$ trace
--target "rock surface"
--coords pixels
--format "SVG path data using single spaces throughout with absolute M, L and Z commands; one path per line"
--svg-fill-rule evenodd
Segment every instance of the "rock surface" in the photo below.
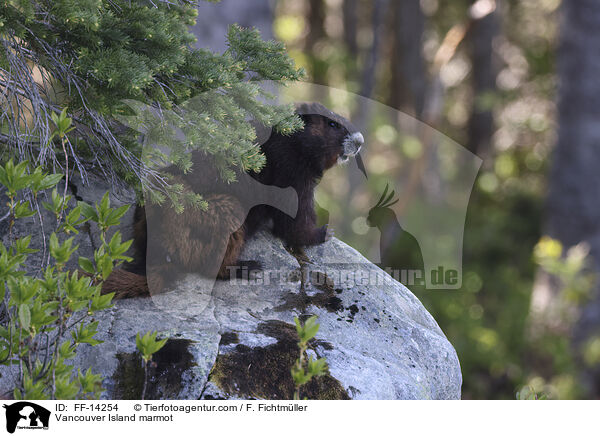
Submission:
M 320 329 L 308 352 L 328 360 L 328 375 L 317 378 L 302 391 L 302 396 L 318 399 L 460 399 L 461 375 L 457 354 L 432 317 L 412 293 L 350 247 L 335 239 L 301 253 L 289 253 L 278 239 L 265 232 L 259 232 L 247 245 L 244 255 L 246 259 L 258 260 L 269 269 L 256 276 L 213 284 L 196 275 L 190 275 L 181 281 L 174 292 L 146 299 L 131 299 L 117 302 L 113 308 L 99 317 L 102 345 L 84 349 L 76 364 L 91 367 L 105 377 L 105 398 L 139 398 L 143 386 L 139 355 L 135 352 L 135 336 L 138 331 L 157 330 L 170 339 L 164 349 L 155 356 L 156 367 L 150 370 L 147 398 L 207 399 L 236 398 L 290 399 L 294 393 L 290 369 L 298 355 L 293 317 L 319 316 Z

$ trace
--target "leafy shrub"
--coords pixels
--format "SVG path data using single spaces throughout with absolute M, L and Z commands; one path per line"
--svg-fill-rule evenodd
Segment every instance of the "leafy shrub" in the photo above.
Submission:
M 291 370 L 292 377 L 296 388 L 294 395 L 294 400 L 299 400 L 301 387 L 308 383 L 314 377 L 324 374 L 327 368 L 327 363 L 325 358 L 313 359 L 312 356 L 307 356 L 308 342 L 315 337 L 319 329 L 319 325 L 317 322 L 317 316 L 310 316 L 303 325 L 297 317 L 294 318 L 296 329 L 299 339 L 298 345 L 300 351 L 300 355 Z
M 144 372 L 144 380 L 141 399 L 145 399 L 148 377 L 148 365 L 152 358 L 153 354 L 160 350 L 166 343 L 168 339 L 162 339 L 158 340 L 156 339 L 158 332 L 148 332 L 142 336 L 139 332 L 136 336 L 136 346 L 142 357 L 142 361 Z
M 47 174 L 39 167 L 31 170 L 26 161 L 15 165 L 12 160 L 0 167 L 0 182 L 8 199 L 8 211 L 2 219 L 8 220 L 8 246 L 0 241 L 0 293 L 2 322 L 0 328 L 0 363 L 9 367 L 4 372 L 12 374 L 15 385 L 12 393 L 15 399 L 79 399 L 98 398 L 101 392 L 101 377 L 87 369 L 84 373 L 69 362 L 82 344 L 96 345 L 102 342 L 97 339 L 98 321 L 94 320 L 94 314 L 110 307 L 114 293 L 101 295 L 101 285 L 115 267 L 130 259 L 125 254 L 132 241 L 123 242 L 119 230 L 109 236 L 109 231 L 117 224 L 129 207 L 111 208 L 108 193 L 94 206 L 81 202 L 70 209 L 71 196 L 60 195 L 55 187 L 63 177 L 59 174 Z M 13 229 L 17 220 L 36 215 L 31 206 L 41 192 L 51 188 L 50 202 L 44 202 L 43 207 L 52 213 L 55 219 L 56 230 L 50 234 L 47 259 L 36 273 L 25 272 L 29 255 L 38 250 L 30 248 L 31 236 L 16 238 Z M 79 270 L 69 271 L 66 264 L 79 250 L 71 234 L 77 234 L 81 226 L 88 221 L 96 222 L 100 230 L 101 246 L 96 249 L 92 259 L 78 257 Z

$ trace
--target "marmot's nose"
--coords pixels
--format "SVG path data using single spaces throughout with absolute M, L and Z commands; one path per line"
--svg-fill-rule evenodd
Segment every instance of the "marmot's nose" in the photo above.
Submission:
M 349 149 L 347 154 L 352 155 L 357 155 L 361 148 L 364 143 L 364 139 L 363 135 L 359 132 L 354 132 L 356 133 L 351 134 L 349 138 L 352 145 L 351 149 L 350 151 Z
M 352 140 L 360 146 L 362 146 L 364 143 L 364 139 L 363 135 L 359 132 L 356 132 L 351 135 Z

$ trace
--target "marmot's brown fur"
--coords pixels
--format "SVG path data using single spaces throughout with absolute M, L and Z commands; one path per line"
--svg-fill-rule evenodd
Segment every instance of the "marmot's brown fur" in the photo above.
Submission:
M 103 292 L 116 292 L 115 299 L 148 294 L 148 282 L 152 293 L 161 292 L 172 284 L 181 273 L 190 272 L 200 273 L 208 277 L 229 278 L 232 266 L 244 265 L 239 260 L 240 253 L 246 240 L 263 224 L 272 221 L 274 234 L 291 247 L 314 245 L 326 241 L 330 236 L 327 226 L 317 227 L 313 200 L 314 190 L 324 171 L 358 153 L 364 139 L 348 120 L 330 111 L 318 103 L 296 105 L 296 111 L 305 124 L 304 129 L 287 136 L 274 132 L 260 148 L 266 157 L 266 166 L 258 173 L 242 174 L 242 181 L 231 185 L 220 183 L 220 175 L 204 154 L 198 151 L 192 153 L 193 172 L 186 176 L 174 167 L 167 169 L 177 181 L 202 194 L 209 204 L 208 211 L 198 211 L 188 207 L 180 215 L 171 208 L 141 207 L 136 208 L 134 238 L 137 249 L 137 267 L 130 270 L 115 270 L 104 284 Z M 297 214 L 293 218 L 275 207 L 266 205 L 255 192 L 262 185 L 295 189 L 298 199 Z M 152 229 L 151 238 L 146 237 L 148 226 Z M 251 267 L 257 267 L 256 263 L 249 262 Z

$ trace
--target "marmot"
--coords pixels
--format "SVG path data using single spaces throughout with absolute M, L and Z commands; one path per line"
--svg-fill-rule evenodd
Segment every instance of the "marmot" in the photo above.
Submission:
M 330 111 L 319 103 L 302 103 L 296 105 L 296 112 L 304 122 L 304 128 L 288 136 L 273 131 L 268 140 L 261 145 L 261 151 L 265 154 L 266 164 L 259 173 L 242 173 L 240 182 L 229 185 L 220 182 L 219 174 L 206 155 L 199 151 L 192 153 L 193 169 L 191 175 L 185 175 L 173 166 L 167 169 L 177 181 L 202 194 L 208 203 L 208 211 L 199 211 L 188 208 L 179 214 L 169 207 L 137 207 L 135 215 L 134 243 L 137 248 L 136 263 L 127 270 L 115 270 L 103 285 L 103 292 L 116 292 L 115 299 L 161 292 L 177 279 L 178 274 L 189 272 L 200 273 L 210 278 L 227 279 L 232 271 L 228 267 L 241 265 L 239 256 L 245 242 L 260 226 L 272 221 L 272 232 L 291 248 L 319 244 L 331 238 L 327 226 L 317 227 L 313 200 L 315 187 L 326 170 L 356 155 L 365 141 L 362 134 L 346 119 Z M 297 196 L 297 211 L 294 216 L 296 197 L 269 201 L 273 187 L 294 189 Z M 251 267 L 261 267 L 249 261 Z M 147 237 L 149 228 L 151 237 Z

